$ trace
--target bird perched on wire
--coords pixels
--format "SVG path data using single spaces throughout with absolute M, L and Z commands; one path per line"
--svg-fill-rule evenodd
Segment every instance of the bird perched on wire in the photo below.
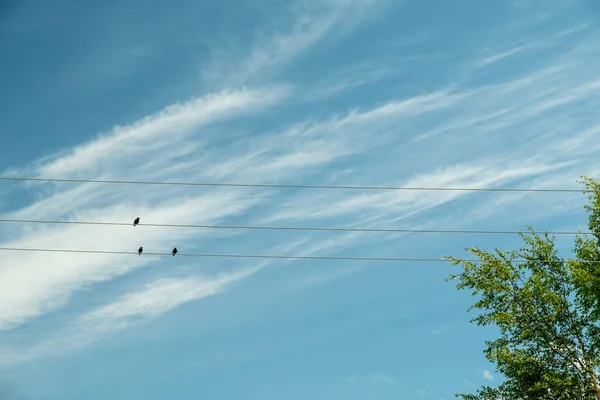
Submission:
M 174 256 L 176 255 L 178 251 L 176 247 L 174 249 L 173 247 L 172 254 Z
M 140 247 L 138 250 L 138 255 L 141 255 L 143 251 L 143 247 Z
M 133 226 L 137 226 L 139 224 L 140 220 L 140 218 L 138 217 L 134 220 L 133 225 Z

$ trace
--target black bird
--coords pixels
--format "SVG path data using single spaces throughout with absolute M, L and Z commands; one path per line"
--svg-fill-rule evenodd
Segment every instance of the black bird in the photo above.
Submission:
M 138 217 L 134 220 L 133 225 L 134 226 L 135 226 L 139 224 L 140 220 L 140 218 Z
M 172 255 L 174 256 L 176 255 L 178 251 L 176 247 L 172 250 Z
M 143 247 L 140 247 L 138 250 L 138 255 L 141 255 L 143 251 Z

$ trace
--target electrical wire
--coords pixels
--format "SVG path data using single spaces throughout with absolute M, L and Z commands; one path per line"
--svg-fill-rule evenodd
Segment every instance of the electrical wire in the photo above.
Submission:
M 531 231 L 507 230 L 452 230 L 385 228 L 355 228 L 333 227 L 300 227 L 278 226 L 259 226 L 237 225 L 205 225 L 183 224 L 155 224 L 141 223 L 136 226 L 147 227 L 191 228 L 212 229 L 230 229 L 253 230 L 280 230 L 303 231 L 327 231 L 350 232 L 392 233 L 432 233 L 455 234 L 531 234 Z M 0 223 L 17 223 L 40 224 L 62 224 L 85 225 L 129 226 L 133 223 L 108 222 L 76 221 L 36 220 L 16 219 L 0 219 Z M 545 231 L 545 233 L 552 235 L 590 235 L 594 233 L 590 232 L 567 231 Z
M 398 257 L 353 257 L 319 256 L 282 255 L 266 254 L 257 255 L 253 254 L 212 254 L 190 253 L 182 253 L 178 252 L 177 257 L 219 258 L 249 258 L 274 259 L 322 260 L 362 261 L 394 261 L 417 262 L 451 262 L 442 258 L 420 258 Z M 122 255 L 138 255 L 138 252 L 118 251 L 88 250 L 62 249 L 19 248 L 5 247 L 0 247 L 0 251 L 40 252 L 65 253 L 101 254 Z M 142 256 L 172 256 L 172 253 L 143 252 Z M 519 263 L 524 263 L 533 261 L 544 262 L 544 260 L 512 260 L 512 262 Z M 586 263 L 596 263 L 600 262 L 595 260 L 577 260 L 577 262 Z M 470 259 L 459 259 L 465 262 L 482 262 L 482 260 Z M 551 260 L 550 262 L 556 262 L 556 260 Z
M 187 186 L 226 187 L 283 188 L 310 189 L 338 189 L 361 190 L 394 190 L 417 191 L 469 191 L 492 192 L 531 192 L 554 193 L 584 193 L 593 191 L 586 189 L 573 189 L 557 188 L 553 189 L 513 188 L 478 188 L 456 187 L 407 187 L 385 186 L 349 186 L 327 185 L 311 185 L 277 184 L 227 183 L 177 182 L 155 181 L 136 181 L 114 180 L 71 179 L 19 177 L 0 176 L 0 180 L 7 181 L 34 181 L 84 183 L 122 184 L 135 185 L 164 185 Z

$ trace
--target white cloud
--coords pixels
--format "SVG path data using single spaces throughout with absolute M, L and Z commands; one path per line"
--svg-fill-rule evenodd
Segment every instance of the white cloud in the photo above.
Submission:
M 280 209 L 271 214 L 264 223 L 326 218 L 355 215 L 370 216 L 372 224 L 378 220 L 385 220 L 389 224 L 415 215 L 459 198 L 472 195 L 472 193 L 465 191 L 457 191 L 425 192 L 401 191 L 375 192 L 353 194 L 341 193 L 311 194 L 299 196 L 290 201 L 281 204 Z M 470 188 L 497 186 L 518 179 L 533 177 L 560 169 L 564 164 L 548 164 L 536 159 L 523 159 L 519 162 L 499 158 L 476 162 L 454 165 L 418 175 L 400 182 L 386 182 L 385 186 L 412 187 L 459 187 Z
M 558 40 L 576 33 L 587 30 L 590 26 L 590 24 L 588 23 L 581 23 L 569 28 L 567 28 L 560 31 L 553 35 L 552 36 L 553 39 Z
M 258 81 L 266 77 L 273 79 L 281 68 L 285 67 L 288 63 L 309 49 L 334 30 L 347 31 L 364 19 L 371 8 L 383 4 L 386 0 L 319 0 L 315 1 L 298 1 L 293 4 L 293 22 L 286 21 L 287 29 L 264 32 L 257 36 L 248 55 L 239 56 L 245 52 L 228 47 L 221 47 L 213 53 L 214 63 L 202 71 L 202 78 L 207 87 L 237 87 Z
M 397 382 L 397 380 L 384 373 L 380 372 L 376 372 L 378 373 L 373 373 L 368 379 L 369 384 L 373 386 L 379 386 L 393 384 Z
M 207 278 L 208 277 L 194 276 L 182 279 L 164 278 L 153 281 L 140 290 L 128 293 L 110 303 L 88 312 L 79 317 L 68 326 L 62 329 L 56 337 L 42 341 L 30 347 L 24 349 L 0 352 L 0 364 L 9 365 L 72 350 L 91 343 L 107 335 L 126 329 L 131 326 L 154 319 L 184 304 L 220 293 L 233 283 L 242 279 L 256 272 L 258 268 L 250 268 L 225 275 Z
M 482 68 L 489 65 L 500 61 L 513 55 L 521 52 L 527 49 L 530 49 L 536 45 L 532 43 L 530 44 L 522 45 L 491 56 L 489 56 L 474 63 L 474 68 Z
M 65 153 L 44 159 L 26 168 L 34 175 L 48 177 L 82 177 L 96 179 L 124 176 L 146 180 L 166 179 L 164 171 L 178 161 L 189 163 L 178 175 L 169 174 L 167 179 L 201 176 L 206 167 L 205 159 L 197 156 L 197 145 L 203 141 L 197 138 L 197 129 L 209 123 L 268 108 L 288 94 L 286 87 L 223 92 L 170 107 L 154 115 L 124 127 L 117 127 L 110 133 Z M 193 194 L 174 187 L 167 191 L 159 187 L 86 184 L 38 184 L 25 186 L 34 189 L 37 198 L 30 204 L 3 217 L 18 219 L 74 219 L 96 221 L 130 221 L 138 215 L 148 222 L 161 223 L 177 221 L 191 223 L 213 223 L 224 217 L 236 215 L 261 202 L 265 195 L 248 196 L 249 191 L 229 190 L 197 191 Z M 55 310 L 65 305 L 72 294 L 95 282 L 102 282 L 149 264 L 151 259 L 109 255 L 80 255 L 56 253 L 7 253 L 0 268 L 0 330 L 13 328 L 27 320 Z M 167 244 L 160 230 L 136 229 L 134 240 L 129 230 L 84 226 L 11 226 L 10 236 L 2 235 L 3 247 L 115 250 L 131 251 L 142 245 L 150 250 L 183 243 L 192 235 L 198 237 L 198 232 L 179 230 L 173 232 Z M 208 236 L 212 232 L 200 232 Z
M 78 318 L 75 326 L 86 330 L 86 336 L 96 336 L 122 329 L 131 325 L 133 321 L 140 319 L 145 320 L 155 318 L 185 303 L 220 293 L 230 284 L 246 277 L 257 271 L 256 267 L 221 276 L 211 278 L 195 277 L 184 279 L 165 278 L 152 282 L 140 291 L 129 293 L 109 304 L 87 313 Z
M 584 197 L 582 193 L 563 193 L 551 195 L 544 193 L 520 192 L 522 193 L 507 193 L 489 198 L 485 205 L 472 208 L 469 212 L 465 214 L 465 218 L 472 221 L 481 220 L 497 223 L 511 219 L 523 220 L 518 215 L 514 216 L 514 210 L 518 207 L 521 215 L 527 215 L 527 220 L 521 223 L 520 229 L 526 229 L 525 224 L 537 225 L 537 221 L 546 219 L 558 215 L 566 216 L 570 213 L 580 211 L 580 207 L 583 203 Z M 554 189 L 558 188 L 577 189 L 583 189 L 583 186 L 577 183 L 581 175 L 586 175 L 594 177 L 600 175 L 600 168 L 593 165 L 587 166 L 577 163 L 572 168 L 558 169 L 551 175 L 544 175 L 515 186 L 530 189 Z M 574 225 L 581 226 L 577 221 L 569 221 L 567 230 L 577 229 Z M 538 207 L 542 202 L 545 207 Z M 585 149 L 580 151 L 585 154 Z M 582 143 L 582 149 L 586 146 Z M 554 149 L 546 149 L 550 152 Z M 539 229 L 547 229 L 540 226 Z M 582 227 L 583 231 L 588 229 Z
M 281 89 L 257 90 L 245 94 L 227 93 L 196 100 L 187 105 L 173 107 L 125 127 L 114 128 L 113 132 L 63 154 L 42 161 L 33 167 L 40 176 L 100 178 L 127 176 L 131 179 L 150 180 L 165 180 L 165 170 L 169 171 L 168 180 L 192 180 L 235 179 L 240 181 L 277 180 L 329 162 L 365 149 L 371 136 L 363 128 L 376 125 L 384 129 L 399 117 L 415 115 L 444 107 L 454 101 L 454 97 L 439 93 L 388 104 L 362 113 L 355 111 L 342 118 L 335 117 L 323 123 L 299 123 L 280 134 L 274 133 L 244 140 L 235 151 L 224 154 L 219 150 L 208 147 L 202 150 L 202 156 L 198 157 L 198 145 L 205 136 L 199 138 L 195 130 L 209 122 L 241 113 L 245 104 L 259 112 L 287 93 Z M 244 189 L 199 190 L 193 195 L 181 188 L 171 187 L 167 193 L 163 187 L 106 185 L 89 183 L 71 185 L 45 184 L 28 187 L 40 188 L 37 201 L 5 217 L 19 219 L 68 219 L 98 221 L 129 221 L 138 216 L 148 223 L 215 223 L 224 218 L 242 213 L 272 200 L 268 191 L 260 194 Z M 0 329 L 11 329 L 30 319 L 56 310 L 66 305 L 72 294 L 94 283 L 106 281 L 148 265 L 153 259 L 110 255 L 79 255 L 56 253 L 11 253 L 0 269 Z M 187 242 L 192 235 L 198 239 L 198 232 L 187 230 L 174 230 L 167 245 L 160 230 L 59 225 L 55 226 L 22 226 L 12 231 L 10 239 L 3 239 L 4 247 L 115 250 L 133 251 L 142 244 L 148 251 Z M 304 253 L 337 248 L 358 239 L 354 234 L 322 242 L 311 248 L 303 247 Z M 252 96 L 263 96 L 263 101 L 250 105 Z M 175 159 L 181 168 L 175 175 L 172 170 Z M 203 231 L 204 236 L 212 235 L 215 231 Z M 181 150 L 190 145 L 195 151 Z
M 340 70 L 336 69 L 315 83 L 314 88 L 308 88 L 305 93 L 300 94 L 300 101 L 307 102 L 323 100 L 340 93 L 349 91 L 364 86 L 376 84 L 385 79 L 389 79 L 409 69 L 408 67 L 425 60 L 436 61 L 440 56 L 428 55 L 419 56 L 406 56 L 402 57 L 394 56 L 389 56 L 347 66 Z
M 494 378 L 492 374 L 489 370 L 484 370 L 483 373 L 483 378 L 490 381 L 494 380 Z
M 383 145 L 395 137 L 387 135 L 394 131 L 396 122 L 405 119 L 416 118 L 421 115 L 447 108 L 469 94 L 455 94 L 442 91 L 403 100 L 392 100 L 380 106 L 363 111 L 355 109 L 343 115 L 334 115 L 323 121 L 305 121 L 293 124 L 282 132 L 273 132 L 262 140 L 246 140 L 240 143 L 238 147 L 245 155 L 238 157 L 232 157 L 225 161 L 205 159 L 212 164 L 203 171 L 212 179 L 222 180 L 233 179 L 237 181 L 248 181 L 250 176 L 260 176 L 262 182 L 283 179 L 289 180 L 286 171 L 291 168 L 307 168 L 324 165 L 339 158 L 357 155 L 371 148 Z M 372 131 L 378 131 L 381 135 L 374 136 Z
M 478 60 L 473 63 L 474 69 L 482 68 L 500 61 L 527 50 L 538 50 L 560 45 L 562 39 L 573 34 L 586 30 L 589 26 L 589 24 L 579 24 L 570 28 L 564 29 L 556 33 L 543 38 L 538 41 L 532 41 L 528 43 L 513 47 L 509 49 L 486 57 Z
M 284 99 L 289 94 L 289 86 L 278 86 L 273 88 L 235 91 L 226 91 L 194 99 L 182 104 L 174 104 L 157 113 L 125 127 L 116 127 L 109 133 L 84 145 L 77 146 L 65 155 L 61 155 L 54 161 L 45 163 L 39 170 L 39 175 L 52 177 L 87 176 L 91 173 L 99 174 L 111 172 L 114 162 L 125 163 L 128 158 L 132 164 L 137 166 L 135 158 L 148 153 L 160 154 L 176 140 L 182 140 L 182 136 L 187 136 L 202 126 L 236 116 L 259 111 L 272 106 Z M 174 157 L 181 155 L 177 152 Z
M 593 109 L 597 96 L 597 74 L 590 74 L 584 67 L 594 55 L 583 45 L 558 59 L 552 67 L 533 71 L 514 80 L 482 87 L 440 92 L 403 101 L 394 101 L 368 111 L 355 111 L 316 128 L 330 131 L 342 127 L 345 134 L 352 135 L 355 127 L 381 133 L 378 144 L 387 146 L 381 157 L 365 159 L 369 166 L 362 166 L 363 175 L 353 172 L 353 180 L 344 184 L 425 187 L 485 187 L 502 186 L 535 187 L 556 177 L 550 187 L 574 187 L 576 178 L 583 174 L 594 175 L 597 169 L 593 161 L 600 149 L 592 139 L 599 129 L 592 120 L 570 117 Z M 299 222 L 309 219 L 325 221 L 320 225 L 337 224 L 343 217 L 344 225 L 379 226 L 394 227 L 394 223 L 414 217 L 452 201 L 474 196 L 472 192 L 337 191 L 304 192 L 282 202 L 259 222 L 264 224 Z M 498 203 L 514 198 L 522 206 L 521 200 L 532 199 L 532 194 L 503 194 L 462 211 L 453 211 L 453 218 L 443 219 L 446 224 L 456 224 L 456 215 L 461 215 L 460 225 L 476 222 L 475 213 L 486 212 L 485 218 L 505 214 L 515 215 L 513 206 Z M 412 118 L 419 119 L 421 110 L 435 114 L 440 121 L 440 128 L 426 129 L 427 134 L 419 140 L 406 142 L 389 127 L 401 125 L 408 130 Z M 539 207 L 539 203 L 532 204 L 530 218 L 543 211 L 547 217 L 558 209 L 550 205 L 556 199 L 562 211 L 576 207 L 573 202 L 544 194 L 543 200 L 549 207 Z M 374 146 L 363 151 L 372 153 L 383 148 Z M 371 240 L 381 240 L 380 236 L 368 234 Z M 408 164 L 413 175 L 407 175 Z M 582 67 L 586 73 L 578 74 Z
M 71 294 L 95 282 L 102 282 L 144 266 L 155 260 L 142 257 L 130 257 L 122 255 L 42 253 L 7 253 L 0 271 L 0 329 L 9 329 L 27 320 L 65 305 Z M 121 229 L 74 225 L 68 226 L 35 227 L 21 232 L 22 236 L 15 239 L 3 241 L 3 247 L 28 248 L 108 250 L 121 251 L 134 251 L 142 244 L 147 251 L 168 252 L 170 245 L 185 242 L 192 232 L 181 230 L 174 231 L 170 234 L 169 241 L 165 244 L 164 235 L 160 230 L 131 228 Z M 240 193 L 216 193 L 203 196 L 197 196 L 186 199 L 166 200 L 147 207 L 134 208 L 131 204 L 123 203 L 119 205 L 78 212 L 79 219 L 94 221 L 127 221 L 134 215 L 148 216 L 147 222 L 162 223 L 170 221 L 205 222 L 215 221 L 224 216 L 236 214 L 250 207 L 257 199 L 243 201 Z M 132 241 L 132 232 L 136 235 Z

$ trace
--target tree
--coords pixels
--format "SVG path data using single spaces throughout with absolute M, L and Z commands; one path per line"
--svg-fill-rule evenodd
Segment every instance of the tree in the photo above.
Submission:
M 519 250 L 508 251 L 496 249 L 494 253 L 476 248 L 465 249 L 478 258 L 477 262 L 451 257 L 443 257 L 455 265 L 462 265 L 462 272 L 450 275 L 449 280 L 457 280 L 457 290 L 470 290 L 479 299 L 468 309 L 480 311 L 471 321 L 479 326 L 494 325 L 499 329 L 499 338 L 486 342 L 485 356 L 506 379 L 497 388 L 483 387 L 474 394 L 456 394 L 464 400 L 560 400 L 565 399 L 600 400 L 600 261 L 600 182 L 585 176 L 582 181 L 589 196 L 589 202 L 585 207 L 589 215 L 588 225 L 592 235 L 579 234 L 575 239 L 573 260 L 560 258 L 552 236 L 538 233 L 529 226 L 530 233 L 520 234 L 526 246 Z

